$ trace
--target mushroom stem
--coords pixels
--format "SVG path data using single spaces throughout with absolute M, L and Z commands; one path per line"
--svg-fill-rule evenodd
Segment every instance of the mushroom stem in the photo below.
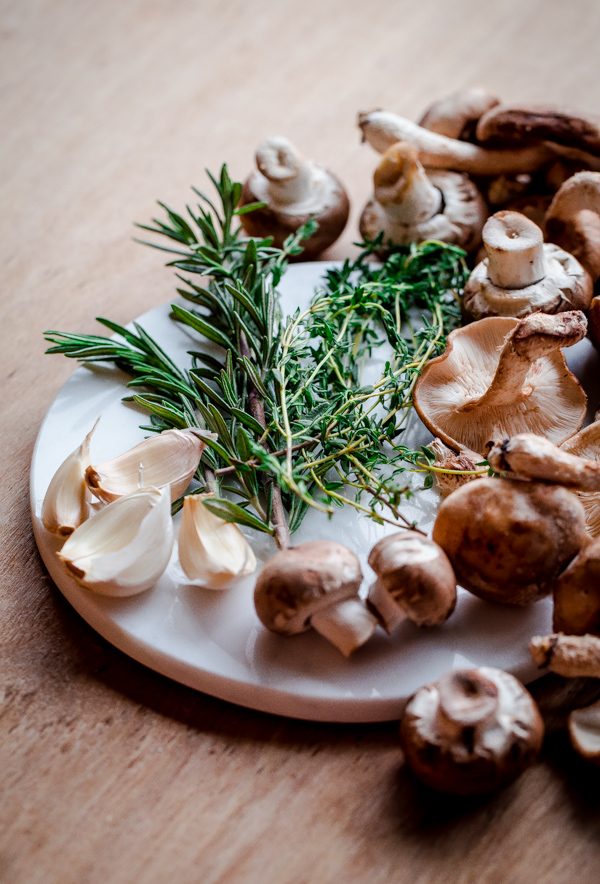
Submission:
M 399 141 L 409 141 L 419 150 L 421 162 L 426 166 L 467 172 L 480 175 L 519 174 L 535 171 L 551 160 L 553 152 L 543 145 L 512 150 L 492 150 L 432 132 L 396 114 L 379 110 L 368 113 L 359 113 L 359 125 L 363 133 L 363 139 L 369 142 L 378 152 L 383 153 L 393 144 Z
M 532 221 L 522 214 L 512 211 L 501 211 L 488 219 L 483 229 L 483 239 L 488 257 L 488 276 L 495 285 L 504 289 L 520 289 L 538 282 L 546 276 L 547 271 L 543 245 L 543 237 L 541 229 Z
M 495 683 L 475 669 L 452 671 L 443 676 L 438 683 L 439 701 L 438 715 L 440 727 L 447 732 L 456 733 L 487 720 L 495 713 L 498 706 L 498 689 Z
M 377 619 L 370 613 L 361 600 L 357 599 L 348 599 L 315 612 L 310 619 L 311 626 L 324 637 L 337 647 L 347 657 L 366 642 L 372 635 L 378 623 Z
M 482 396 L 469 400 L 460 407 L 460 411 L 465 412 L 482 407 L 494 407 L 511 404 L 517 405 L 531 395 L 532 387 L 526 380 L 533 362 L 557 349 L 573 345 L 585 337 L 587 329 L 587 321 L 582 311 L 569 311 L 555 315 L 536 313 L 523 318 L 507 335 L 493 380 L 489 388 Z
M 310 192 L 311 175 L 308 165 L 303 159 L 292 143 L 282 137 L 274 137 L 265 140 L 259 146 L 256 153 L 256 161 L 258 169 L 269 181 L 269 194 L 272 202 L 281 205 L 288 205 L 301 202 Z
M 522 433 L 500 442 L 495 442 L 488 455 L 488 460 L 493 469 L 507 474 L 509 478 L 517 477 L 547 481 L 580 491 L 600 491 L 600 462 L 586 459 L 562 450 L 545 438 L 529 433 Z
M 392 633 L 401 623 L 408 619 L 408 615 L 396 602 L 380 579 L 377 579 L 372 585 L 369 590 L 368 605 L 376 611 L 381 624 L 388 634 Z
M 565 635 L 561 633 L 554 633 L 546 636 L 536 636 L 531 639 L 529 646 L 529 651 L 535 662 L 540 668 L 547 668 L 552 672 L 565 677 L 591 677 L 600 678 L 600 638 L 589 634 L 581 635 Z
M 396 222 L 405 224 L 420 223 L 430 219 L 442 209 L 442 196 L 440 190 L 432 184 L 418 158 L 418 151 L 411 143 L 403 142 L 396 145 L 394 152 L 386 152 L 374 175 L 374 194 L 377 201 L 384 206 L 389 216 Z

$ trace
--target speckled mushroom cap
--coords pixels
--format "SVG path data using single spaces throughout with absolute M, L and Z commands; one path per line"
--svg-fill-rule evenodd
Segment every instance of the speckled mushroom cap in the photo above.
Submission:
M 504 671 L 489 667 L 449 672 L 438 681 L 422 688 L 409 700 L 400 728 L 401 745 L 407 762 L 417 777 L 433 789 L 457 795 L 472 795 L 490 793 L 513 780 L 534 761 L 541 747 L 544 731 L 543 722 L 534 700 L 519 681 Z
M 294 146 L 288 139 L 279 136 L 265 140 L 258 147 L 256 157 L 257 166 L 244 183 L 239 203 L 241 207 L 256 202 L 267 203 L 264 207 L 241 215 L 240 220 L 245 231 L 251 236 L 262 238 L 273 236 L 273 246 L 281 249 L 285 239 L 296 231 L 311 218 L 315 218 L 319 226 L 316 232 L 302 243 L 303 247 L 302 259 L 314 257 L 330 246 L 341 234 L 348 220 L 350 205 L 346 191 L 335 175 L 313 161 L 302 158 Z
M 451 562 L 459 585 L 487 601 L 516 605 L 527 605 L 550 593 L 558 576 L 574 557 L 585 542 L 585 518 L 582 505 L 576 495 L 561 486 L 540 482 L 493 478 L 483 478 L 459 488 L 440 504 L 431 537 L 444 550 Z
M 552 316 L 537 313 L 520 320 L 493 316 L 450 332 L 445 353 L 428 362 L 414 389 L 414 407 L 429 431 L 456 451 L 463 447 L 486 456 L 488 441 L 529 431 L 542 436 L 559 445 L 579 430 L 585 417 L 587 398 L 577 380 L 567 367 L 560 347 L 570 345 L 585 336 L 586 324 L 583 314 L 575 311 Z M 512 388 L 501 393 L 502 384 Z
M 356 598 L 362 581 L 362 574 L 358 558 L 348 547 L 334 541 L 317 540 L 303 543 L 278 552 L 265 564 L 256 582 L 254 600 L 257 614 L 263 625 L 275 632 L 292 635 L 308 630 L 312 615 L 344 600 Z

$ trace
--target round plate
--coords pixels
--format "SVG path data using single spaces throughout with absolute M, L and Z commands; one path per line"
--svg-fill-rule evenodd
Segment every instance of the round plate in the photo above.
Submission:
M 219 592 L 184 584 L 175 558 L 154 589 L 124 600 L 100 596 L 80 587 L 66 572 L 55 554 L 61 543 L 43 528 L 40 518 L 42 502 L 52 476 L 64 459 L 77 448 L 100 414 L 101 419 L 91 444 L 92 462 L 101 462 L 125 451 L 148 435 L 138 427 L 149 421 L 143 410 L 121 401 L 127 376 L 109 367 L 81 367 L 74 372 L 56 397 L 39 432 L 31 469 L 31 499 L 33 526 L 39 551 L 55 583 L 80 615 L 110 643 L 152 669 L 193 688 L 246 707 L 296 718 L 336 722 L 361 722 L 399 719 L 406 700 L 416 689 L 451 669 L 487 665 L 504 668 L 527 683 L 539 675 L 526 650 L 531 635 L 551 632 L 551 602 L 546 599 L 526 609 L 490 605 L 460 589 L 456 611 L 442 627 L 421 630 L 406 621 L 391 637 L 378 628 L 372 639 L 348 659 L 314 631 L 287 639 L 270 633 L 260 623 L 253 608 L 254 575 L 228 590 Z M 365 576 L 364 593 L 374 577 L 365 560 L 374 543 L 394 528 L 379 526 L 348 507 L 336 513 L 331 520 L 316 511 L 309 512 L 293 540 L 334 539 L 349 545 L 359 556 Z M 138 321 L 178 363 L 187 365 L 187 351 L 199 345 L 193 333 L 169 320 L 169 304 L 144 314 Z M 284 314 L 307 305 L 329 263 L 292 264 L 280 285 Z M 417 493 L 403 509 L 409 519 L 417 519 L 423 530 L 431 529 L 438 501 L 437 492 L 433 490 Z M 567 352 L 572 370 L 586 383 L 586 378 L 599 377 L 597 355 L 587 340 Z M 414 414 L 402 442 L 411 445 L 426 444 L 431 438 Z M 276 550 L 269 537 L 245 531 L 252 541 L 260 565 Z M 369 368 L 382 367 L 384 353 Z

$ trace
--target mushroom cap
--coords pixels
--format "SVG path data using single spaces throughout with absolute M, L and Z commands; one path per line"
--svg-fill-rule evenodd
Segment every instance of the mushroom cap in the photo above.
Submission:
M 560 246 L 575 256 L 590 274 L 595 282 L 600 276 L 600 173 L 592 171 L 581 171 L 566 180 L 556 193 L 547 211 L 544 223 L 546 239 Z
M 431 537 L 447 554 L 454 569 L 458 583 L 474 594 L 488 601 L 525 606 L 552 592 L 558 576 L 578 552 L 585 542 L 585 520 L 583 508 L 576 495 L 561 486 L 544 483 L 492 478 L 483 478 L 458 489 L 440 504 Z
M 571 635 L 600 634 L 600 538 L 596 538 L 581 550 L 557 580 L 554 592 L 553 628 L 555 632 L 561 632 Z
M 430 182 L 441 194 L 441 210 L 430 217 L 417 222 L 403 223 L 395 220 L 381 203 L 375 197 L 368 202 L 360 218 L 359 227 L 361 235 L 366 239 L 374 239 L 383 231 L 385 241 L 400 245 L 431 240 L 442 241 L 457 245 L 469 252 L 475 251 L 481 243 L 481 232 L 487 213 L 484 200 L 476 186 L 466 174 L 441 170 L 427 170 L 427 176 Z M 399 149 L 399 145 L 392 145 L 383 157 L 382 164 L 388 154 Z
M 257 579 L 254 597 L 256 612 L 263 625 L 274 632 L 291 635 L 310 629 L 310 619 L 313 614 L 345 600 L 357 597 L 362 580 L 362 574 L 358 558 L 348 547 L 334 541 L 319 540 L 306 542 L 280 551 L 267 561 Z
M 561 446 L 562 450 L 585 459 L 600 461 L 600 421 L 595 421 L 564 442 Z M 584 492 L 579 490 L 577 494 L 584 508 L 588 535 L 592 537 L 600 536 L 600 492 L 596 491 Z
M 319 226 L 315 233 L 303 241 L 302 259 L 314 257 L 330 246 L 341 234 L 348 220 L 350 205 L 346 191 L 337 177 L 320 165 L 310 160 L 303 160 L 288 139 L 278 137 L 267 140 L 260 145 L 257 154 L 258 168 L 253 171 L 243 185 L 239 206 L 244 206 L 256 202 L 265 202 L 266 206 L 241 215 L 240 219 L 242 226 L 248 235 L 260 238 L 273 237 L 273 246 L 282 248 L 285 239 L 310 219 L 315 218 Z
M 419 122 L 420 126 L 434 132 L 456 139 L 468 140 L 474 134 L 475 124 L 484 113 L 499 104 L 500 100 L 482 87 L 471 87 L 459 90 L 432 104 L 425 112 Z
M 414 406 L 425 426 L 455 451 L 465 447 L 485 456 L 487 444 L 492 439 L 509 437 L 520 432 L 531 432 L 546 437 L 558 446 L 577 431 L 585 418 L 587 398 L 577 380 L 567 367 L 562 351 L 557 349 L 533 361 L 526 377 L 521 402 L 471 407 L 467 404 L 484 394 L 491 384 L 498 366 L 500 351 L 506 337 L 520 322 L 515 318 L 489 317 L 455 330 L 448 335 L 446 352 L 426 365 L 415 387 Z
M 520 145 L 541 140 L 548 141 L 580 149 L 595 155 L 600 155 L 600 117 L 590 114 L 586 114 L 570 108 L 552 105 L 532 105 L 510 106 L 499 104 L 484 113 L 479 120 L 476 130 L 476 138 L 478 142 L 487 145 Z
M 544 730 L 543 722 L 534 700 L 517 679 L 503 671 L 488 666 L 470 670 L 455 670 L 446 674 L 437 682 L 423 687 L 409 700 L 400 728 L 401 745 L 407 762 L 417 777 L 430 787 L 439 791 L 463 796 L 489 793 L 509 783 L 534 761 L 541 747 Z
M 522 288 L 508 289 L 495 285 L 488 275 L 489 258 L 486 258 L 477 265 L 471 274 L 464 289 L 463 306 L 466 312 L 476 320 L 491 316 L 505 316 L 518 318 L 540 311 L 551 314 L 574 309 L 585 310 L 589 308 L 593 292 L 592 279 L 575 257 L 557 246 L 549 243 L 543 243 L 543 249 L 547 272 L 543 279 Z
M 581 756 L 596 764 L 600 764 L 600 700 L 588 706 L 571 712 L 568 719 L 568 729 L 572 746 Z
M 378 591 L 384 590 L 388 601 L 399 607 L 417 626 L 432 626 L 441 624 L 451 615 L 456 603 L 456 581 L 452 567 L 446 555 L 438 545 L 417 531 L 407 530 L 383 537 L 370 551 L 368 562 L 377 576 Z M 386 627 L 385 610 L 379 611 L 378 605 L 373 602 L 372 591 L 367 601 L 377 610 Z

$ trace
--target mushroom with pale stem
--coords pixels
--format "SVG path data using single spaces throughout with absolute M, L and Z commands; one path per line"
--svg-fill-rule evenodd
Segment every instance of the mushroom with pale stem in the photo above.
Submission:
M 547 439 L 530 433 L 522 433 L 502 441 L 494 442 L 488 454 L 488 461 L 493 469 L 504 474 L 509 478 L 518 478 L 535 479 L 555 483 L 574 490 L 593 491 L 600 491 L 600 462 L 585 459 L 556 446 Z
M 362 578 L 359 560 L 349 548 L 336 541 L 308 541 L 280 551 L 267 561 L 257 579 L 254 598 L 257 615 L 263 624 L 271 631 L 285 635 L 294 635 L 314 628 L 348 656 L 370 638 L 378 621 L 368 610 L 358 594 Z
M 499 104 L 500 100 L 482 87 L 472 87 L 459 90 L 442 99 L 435 102 L 430 106 L 419 121 L 420 126 L 429 130 L 453 139 L 471 140 L 478 120 L 484 113 Z
M 545 235 L 547 240 L 560 246 L 575 256 L 595 282 L 600 278 L 600 172 L 582 170 L 565 181 L 554 196 L 545 217 Z
M 378 578 L 369 590 L 367 605 L 378 617 L 386 631 L 390 633 L 407 618 L 419 626 L 436 626 L 444 622 L 454 610 L 456 603 L 456 580 L 448 558 L 440 547 L 425 536 L 415 531 L 407 530 L 383 537 L 370 551 L 368 562 Z
M 590 462 L 590 467 L 586 467 L 586 471 L 593 471 L 591 464 L 597 464 L 600 460 L 600 423 L 596 417 L 595 422 L 584 428 L 561 445 L 561 450 L 569 454 Z M 588 490 L 578 490 L 578 495 L 584 507 L 588 534 L 592 537 L 600 536 L 600 491 Z
M 589 307 L 593 292 L 593 285 L 590 276 L 573 256 L 557 246 L 543 242 L 542 230 L 532 221 L 518 212 L 503 210 L 488 218 L 483 228 L 483 239 L 487 257 L 475 267 L 464 289 L 463 302 L 464 311 L 476 320 L 489 316 L 510 316 L 519 318 L 534 312 L 556 313 L 573 309 L 584 310 Z
M 414 406 L 424 424 L 431 432 L 457 452 L 463 446 L 486 457 L 488 441 L 508 437 L 521 432 L 533 432 L 560 444 L 578 431 L 585 417 L 587 398 L 576 378 L 567 368 L 561 348 L 573 345 L 585 336 L 587 324 L 583 312 L 573 311 L 554 315 L 536 313 L 521 319 L 492 317 L 478 321 L 449 333 L 446 352 L 429 362 L 423 370 L 414 390 Z
M 534 636 L 529 643 L 529 651 L 535 663 L 541 668 L 545 668 L 554 673 L 564 677 L 572 678 L 587 677 L 600 678 L 600 637 L 592 635 L 566 635 L 562 633 L 555 633 L 545 636 Z
M 439 791 L 463 796 L 489 793 L 516 779 L 536 758 L 541 747 L 544 733 L 543 721 L 534 700 L 519 681 L 507 672 L 490 667 L 450 671 L 438 681 L 422 688 L 409 700 L 400 728 L 401 743 L 407 763 L 418 778 L 430 787 Z
M 363 134 L 363 139 L 369 142 L 378 152 L 383 153 L 393 144 L 399 141 L 411 142 L 419 152 L 419 158 L 424 166 L 466 172 L 474 175 L 489 176 L 537 171 L 555 157 L 551 150 L 542 145 L 514 150 L 490 150 L 471 143 L 450 138 L 424 128 L 396 114 L 380 110 L 368 113 L 360 113 L 358 122 Z
M 359 225 L 361 234 L 365 239 L 374 239 L 382 232 L 384 243 L 405 244 L 430 240 L 437 240 L 458 245 L 468 252 L 476 251 L 481 241 L 481 231 L 487 212 L 484 201 L 476 187 L 466 175 L 442 170 L 426 173 L 418 158 L 418 152 L 414 146 L 406 142 L 400 142 L 387 150 L 374 174 L 374 196 L 367 204 L 361 216 Z
M 458 489 L 440 504 L 433 529 L 432 539 L 441 546 L 450 560 L 459 584 L 475 595 L 488 601 L 521 606 L 534 602 L 553 591 L 557 578 L 586 542 L 584 510 L 576 495 L 561 486 L 532 481 L 528 482 L 497 478 L 483 478 Z
M 267 204 L 263 207 L 241 214 L 240 220 L 245 231 L 251 236 L 262 238 L 272 236 L 274 246 L 281 249 L 285 239 L 313 217 L 318 223 L 318 229 L 308 238 L 302 241 L 303 259 L 316 256 L 330 246 L 342 233 L 349 215 L 349 201 L 345 189 L 337 178 L 327 170 L 311 160 L 304 159 L 290 141 L 283 137 L 273 137 L 261 142 L 256 153 L 257 168 L 244 183 L 239 203 L 241 207 L 257 202 Z

